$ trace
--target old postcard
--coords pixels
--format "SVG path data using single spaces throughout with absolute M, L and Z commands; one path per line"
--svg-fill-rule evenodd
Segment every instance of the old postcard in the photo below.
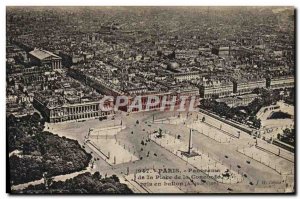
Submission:
M 6 126 L 7 148 L 7 192 L 15 194 L 170 194 L 295 193 L 295 24 L 295 11 L 293 7 L 110 7 L 93 6 L 87 7 L 65 6 L 61 7 L 7 6 L 6 11 Z

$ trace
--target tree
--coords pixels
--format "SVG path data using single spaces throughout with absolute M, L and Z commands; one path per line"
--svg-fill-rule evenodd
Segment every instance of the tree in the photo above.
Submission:
M 111 178 L 116 182 L 119 182 L 119 179 L 114 173 Z
M 253 118 L 252 123 L 253 121 L 253 126 L 257 128 L 261 128 L 261 121 L 259 118 L 258 120 L 256 116 L 254 117 Z
M 102 176 L 101 176 L 100 172 L 96 171 L 93 175 L 93 178 L 97 180 L 101 180 Z
M 222 102 L 221 103 L 217 103 L 217 105 L 213 107 L 213 111 L 217 113 L 222 116 L 229 116 L 230 108 L 226 103 Z
M 16 119 L 12 116 L 7 117 L 7 121 L 10 125 L 7 129 L 9 148 L 10 152 L 17 149 L 23 151 L 23 154 L 28 155 L 21 158 L 14 156 L 9 157 L 11 177 L 11 181 L 16 184 L 28 182 L 42 178 L 43 172 L 47 172 L 51 176 L 64 174 L 82 170 L 87 167 L 91 159 L 91 155 L 85 152 L 77 141 L 66 138 L 62 138 L 49 132 L 43 130 L 42 124 L 39 121 L 39 115 L 34 115 L 33 117 L 29 116 Z M 31 136 L 30 132 L 35 132 Z
M 280 141 L 281 137 L 281 136 L 278 132 L 277 136 L 277 140 L 278 138 Z
M 289 129 L 287 128 L 283 130 L 283 135 L 279 138 L 281 138 L 280 140 L 287 143 L 291 145 L 294 145 L 295 143 L 295 130 L 293 129 Z

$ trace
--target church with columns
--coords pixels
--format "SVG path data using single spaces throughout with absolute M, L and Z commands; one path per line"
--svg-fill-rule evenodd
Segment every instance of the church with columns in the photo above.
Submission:
M 52 70 L 60 70 L 62 67 L 62 58 L 55 54 L 51 52 L 41 49 L 35 48 L 34 50 L 29 52 L 29 61 L 34 65 L 44 66 L 48 66 L 52 68 Z

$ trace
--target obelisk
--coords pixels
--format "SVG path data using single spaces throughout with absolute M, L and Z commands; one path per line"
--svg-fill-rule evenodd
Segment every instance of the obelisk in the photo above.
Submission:
M 192 142 L 192 129 L 190 129 L 189 142 L 188 154 L 190 155 L 192 152 L 192 147 L 193 149 Z

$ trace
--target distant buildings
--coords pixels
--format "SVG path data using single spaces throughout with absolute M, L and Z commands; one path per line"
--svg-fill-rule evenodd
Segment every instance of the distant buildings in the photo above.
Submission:
M 198 57 L 199 55 L 199 50 L 176 50 L 175 53 L 175 58 L 178 59 L 191 59 L 191 58 L 193 59 Z
M 227 97 L 233 95 L 243 95 L 248 94 L 253 92 L 253 90 L 257 88 L 275 89 L 294 88 L 294 76 L 282 76 L 284 77 L 262 78 L 247 78 L 230 81 L 218 80 L 209 80 L 205 81 L 201 84 L 199 89 L 200 91 L 200 97 L 205 98 L 218 98 Z M 230 99 L 227 100 L 230 101 Z
M 29 59 L 32 64 L 36 65 L 49 66 L 54 70 L 58 70 L 62 68 L 62 58 L 48 51 L 40 49 L 35 48 L 34 50 L 29 52 Z
M 180 82 L 184 81 L 188 81 L 193 80 L 200 79 L 201 75 L 200 75 L 199 71 L 194 71 L 196 72 L 188 72 L 176 73 L 175 72 L 173 76 L 176 81 Z
M 145 111 L 147 106 L 149 96 L 150 97 L 158 97 L 160 103 L 154 106 L 148 107 L 148 110 L 157 110 L 162 107 L 162 103 L 164 98 L 168 101 L 173 99 L 173 97 L 176 97 L 176 101 L 174 103 L 176 109 L 181 103 L 180 96 L 187 96 L 186 104 L 189 104 L 192 96 L 199 97 L 199 90 L 196 86 L 192 86 L 188 84 L 180 83 L 173 85 L 167 80 L 159 80 L 155 83 L 148 82 L 144 79 L 141 78 L 139 83 L 134 83 L 129 80 L 122 80 L 120 76 L 118 81 L 109 83 L 109 80 L 118 77 L 109 77 L 110 79 L 104 79 L 108 77 L 102 76 L 97 76 L 97 72 L 91 74 L 88 69 L 71 68 L 69 71 L 69 75 L 87 85 L 95 89 L 100 93 L 105 95 L 112 96 L 116 99 L 116 97 L 120 96 L 124 96 L 128 97 L 128 102 L 126 106 L 120 107 L 120 110 L 127 112 Z M 142 110 L 134 107 L 133 101 L 135 96 L 139 96 L 141 99 L 141 103 Z M 164 110 L 168 110 L 171 105 L 167 105 Z M 147 84 L 149 86 L 142 86 Z M 196 101 L 194 105 L 196 107 Z
M 279 77 L 273 77 L 268 79 L 268 83 L 267 87 L 271 89 L 278 89 L 289 88 L 293 88 L 295 84 L 294 80 L 294 76 L 283 76 Z
M 37 110 L 41 112 L 49 122 L 57 122 L 73 120 L 81 120 L 89 118 L 101 118 L 114 113 L 97 110 L 98 102 L 104 95 L 111 96 L 129 96 L 128 106 L 122 107 L 122 111 L 138 111 L 130 108 L 130 102 L 136 96 L 141 96 L 143 110 L 147 105 L 147 96 L 155 96 L 162 100 L 165 95 L 169 100 L 174 96 L 182 96 L 208 98 L 215 98 L 233 106 L 247 104 L 256 97 L 251 94 L 255 88 L 281 89 L 294 87 L 294 79 L 292 75 L 294 71 L 294 47 L 293 20 L 282 23 L 278 29 L 278 19 L 271 17 L 266 24 L 263 18 L 246 18 L 249 25 L 241 26 L 235 20 L 231 20 L 232 14 L 226 16 L 220 15 L 219 19 L 220 23 L 207 23 L 202 20 L 187 20 L 179 26 L 172 23 L 179 13 L 170 13 L 172 17 L 162 16 L 158 21 L 160 14 L 142 23 L 125 23 L 121 25 L 112 23 L 112 18 L 105 15 L 93 15 L 94 20 L 90 20 L 79 15 L 72 15 L 75 19 L 70 21 L 70 13 L 62 11 L 53 16 L 47 12 L 41 13 L 33 11 L 29 13 L 18 13 L 19 17 L 15 18 L 15 11 L 8 12 L 7 35 L 7 57 L 6 61 L 7 69 L 8 107 L 27 107 L 33 103 Z M 160 109 L 161 103 L 149 108 L 151 110 Z M 41 26 L 45 19 L 49 19 L 48 23 Z M 98 24 L 105 18 L 106 24 Z M 20 27 L 28 23 L 28 28 Z M 176 105 L 180 104 L 180 100 L 176 100 Z M 95 93 L 101 94 L 97 98 Z M 31 100 L 23 102 L 27 98 Z
M 239 95 L 250 93 L 256 88 L 266 88 L 266 79 L 261 77 L 254 77 L 256 78 L 251 77 L 247 77 L 245 78 L 240 79 L 236 80 L 233 80 L 233 93 L 235 93 Z
M 7 93 L 6 104 L 6 113 L 7 115 L 11 114 L 15 116 L 16 117 L 20 117 L 28 115 L 32 115 L 34 112 L 35 111 L 31 103 L 33 99 L 33 96 L 31 95 L 26 94 L 19 91 L 14 91 L 11 89 L 9 89 Z
M 204 81 L 202 85 L 201 84 L 199 89 L 200 91 L 200 97 L 203 98 L 207 99 L 208 98 L 220 98 L 224 97 L 229 96 L 233 93 L 233 83 L 229 80 L 211 79 Z

